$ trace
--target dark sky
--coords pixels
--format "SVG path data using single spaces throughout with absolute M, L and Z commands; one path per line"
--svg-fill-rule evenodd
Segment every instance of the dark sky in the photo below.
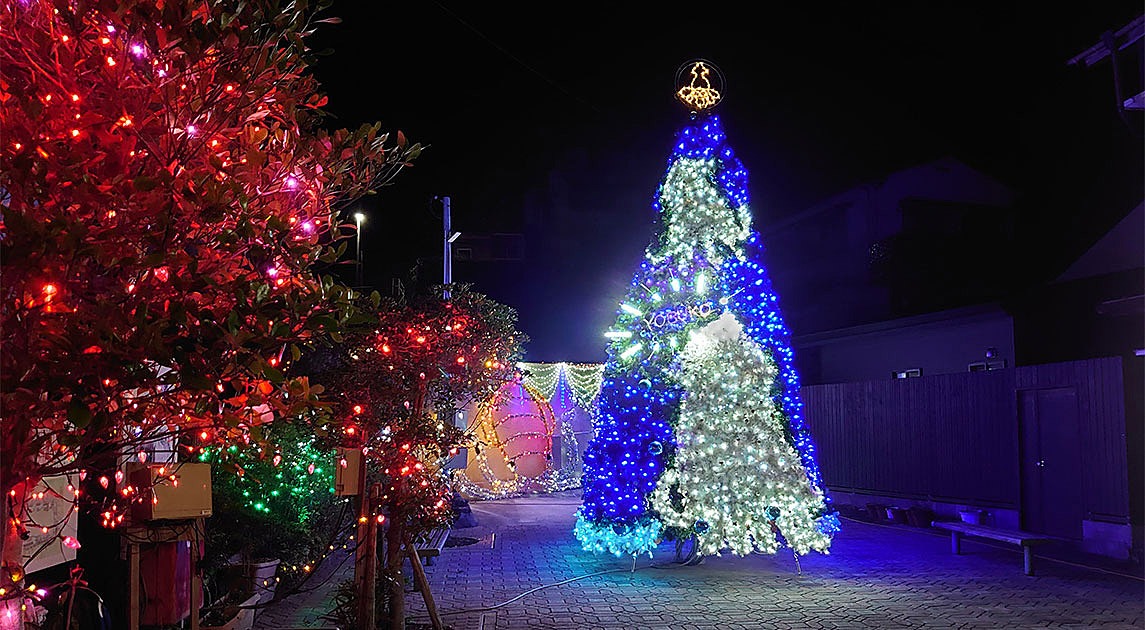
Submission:
M 748 169 L 756 228 L 894 170 L 951 155 L 1013 186 L 1038 213 L 1043 247 L 1064 251 L 1082 247 L 1141 199 L 1141 140 L 1114 110 L 1112 71 L 1108 63 L 1083 70 L 1065 62 L 1141 13 L 1140 2 L 1032 3 L 915 2 L 907 3 L 536 3 L 384 2 L 337 0 L 327 14 L 345 22 L 322 26 L 310 43 L 334 49 L 314 68 L 339 127 L 377 121 L 428 146 L 414 166 L 361 205 L 369 217 L 362 234 L 366 281 L 384 291 L 421 258 L 421 276 L 437 282 L 442 275 L 441 216 L 433 195 L 449 195 L 454 229 L 469 234 L 508 232 L 525 234 L 525 261 L 454 264 L 453 278 L 519 310 L 521 329 L 530 336 L 528 361 L 598 361 L 604 359 L 602 337 L 652 231 L 652 199 L 685 112 L 672 98 L 675 70 L 691 58 L 711 59 L 727 76 L 726 98 L 718 110 L 733 147 Z

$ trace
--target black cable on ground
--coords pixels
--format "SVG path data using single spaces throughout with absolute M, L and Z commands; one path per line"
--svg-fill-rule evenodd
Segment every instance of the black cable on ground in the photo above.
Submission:
M 492 611 L 517 601 L 535 592 L 549 588 L 562 585 L 595 576 L 621 572 L 632 572 L 641 568 L 661 568 L 675 566 L 685 566 L 684 563 L 676 562 L 645 565 L 644 567 L 625 568 L 621 567 L 582 575 L 556 582 L 535 587 L 501 603 L 485 607 L 439 612 L 439 616 Z M 420 619 L 429 617 L 428 612 L 410 616 Z

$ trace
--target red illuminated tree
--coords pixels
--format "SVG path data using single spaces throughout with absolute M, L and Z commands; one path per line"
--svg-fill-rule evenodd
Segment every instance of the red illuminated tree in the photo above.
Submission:
M 306 347 L 333 336 L 352 313 L 352 292 L 319 273 L 321 265 L 336 261 L 353 226 L 339 224 L 347 203 L 385 184 L 421 150 L 375 125 L 329 132 L 322 129 L 325 98 L 307 69 L 313 58 L 304 41 L 320 20 L 305 2 L 208 3 L 195 0 L 22 1 L 5 2 L 0 10 L 0 175 L 2 282 L 0 289 L 0 375 L 3 428 L 0 485 L 5 500 L 1 586 L 8 597 L 21 589 L 21 532 L 32 525 L 23 509 L 26 493 L 42 477 L 64 475 L 78 488 L 81 473 L 113 475 L 122 456 L 143 458 L 153 445 L 177 437 L 182 449 L 262 440 L 261 424 L 314 406 L 318 390 L 286 368 Z M 125 506 L 145 493 L 110 481 L 106 497 L 94 497 L 108 527 L 120 524 Z
M 473 401 L 487 399 L 504 383 L 514 378 L 527 336 L 515 329 L 517 311 L 463 285 L 452 285 L 450 298 L 443 298 L 442 286 L 406 301 L 377 302 L 377 323 L 369 332 L 348 338 L 321 383 L 337 394 L 343 419 L 339 426 L 341 444 L 363 449 L 370 485 L 376 485 L 378 497 L 362 504 L 362 522 L 386 522 L 385 571 L 390 588 L 389 611 L 391 628 L 404 628 L 403 548 L 427 530 L 451 523 L 452 494 L 443 465 L 463 441 L 463 432 L 454 423 L 455 413 Z

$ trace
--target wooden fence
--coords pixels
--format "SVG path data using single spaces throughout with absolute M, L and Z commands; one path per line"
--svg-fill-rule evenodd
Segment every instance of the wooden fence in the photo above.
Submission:
M 805 386 L 802 390 L 807 420 L 817 447 L 820 469 L 829 492 L 833 490 L 1015 509 L 1021 507 L 1021 443 L 1017 392 L 1045 388 L 1073 388 L 1077 394 L 1083 483 L 1087 514 L 1100 520 L 1119 520 L 1128 517 L 1124 398 L 1120 358 L 1114 357 L 1064 363 L 912 378 Z

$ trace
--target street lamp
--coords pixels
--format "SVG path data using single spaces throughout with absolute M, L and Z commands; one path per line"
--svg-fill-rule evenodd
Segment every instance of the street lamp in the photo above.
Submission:
M 452 243 L 460 237 L 462 233 L 453 231 L 451 227 L 450 196 L 438 196 L 434 199 L 441 201 L 443 206 L 443 280 L 446 287 L 443 293 L 443 298 L 447 300 L 451 298 L 451 293 L 448 287 L 452 282 Z
M 365 214 L 357 212 L 353 215 L 356 223 L 356 286 L 360 288 L 362 285 L 362 263 L 361 240 L 361 234 L 362 224 L 365 218 Z

